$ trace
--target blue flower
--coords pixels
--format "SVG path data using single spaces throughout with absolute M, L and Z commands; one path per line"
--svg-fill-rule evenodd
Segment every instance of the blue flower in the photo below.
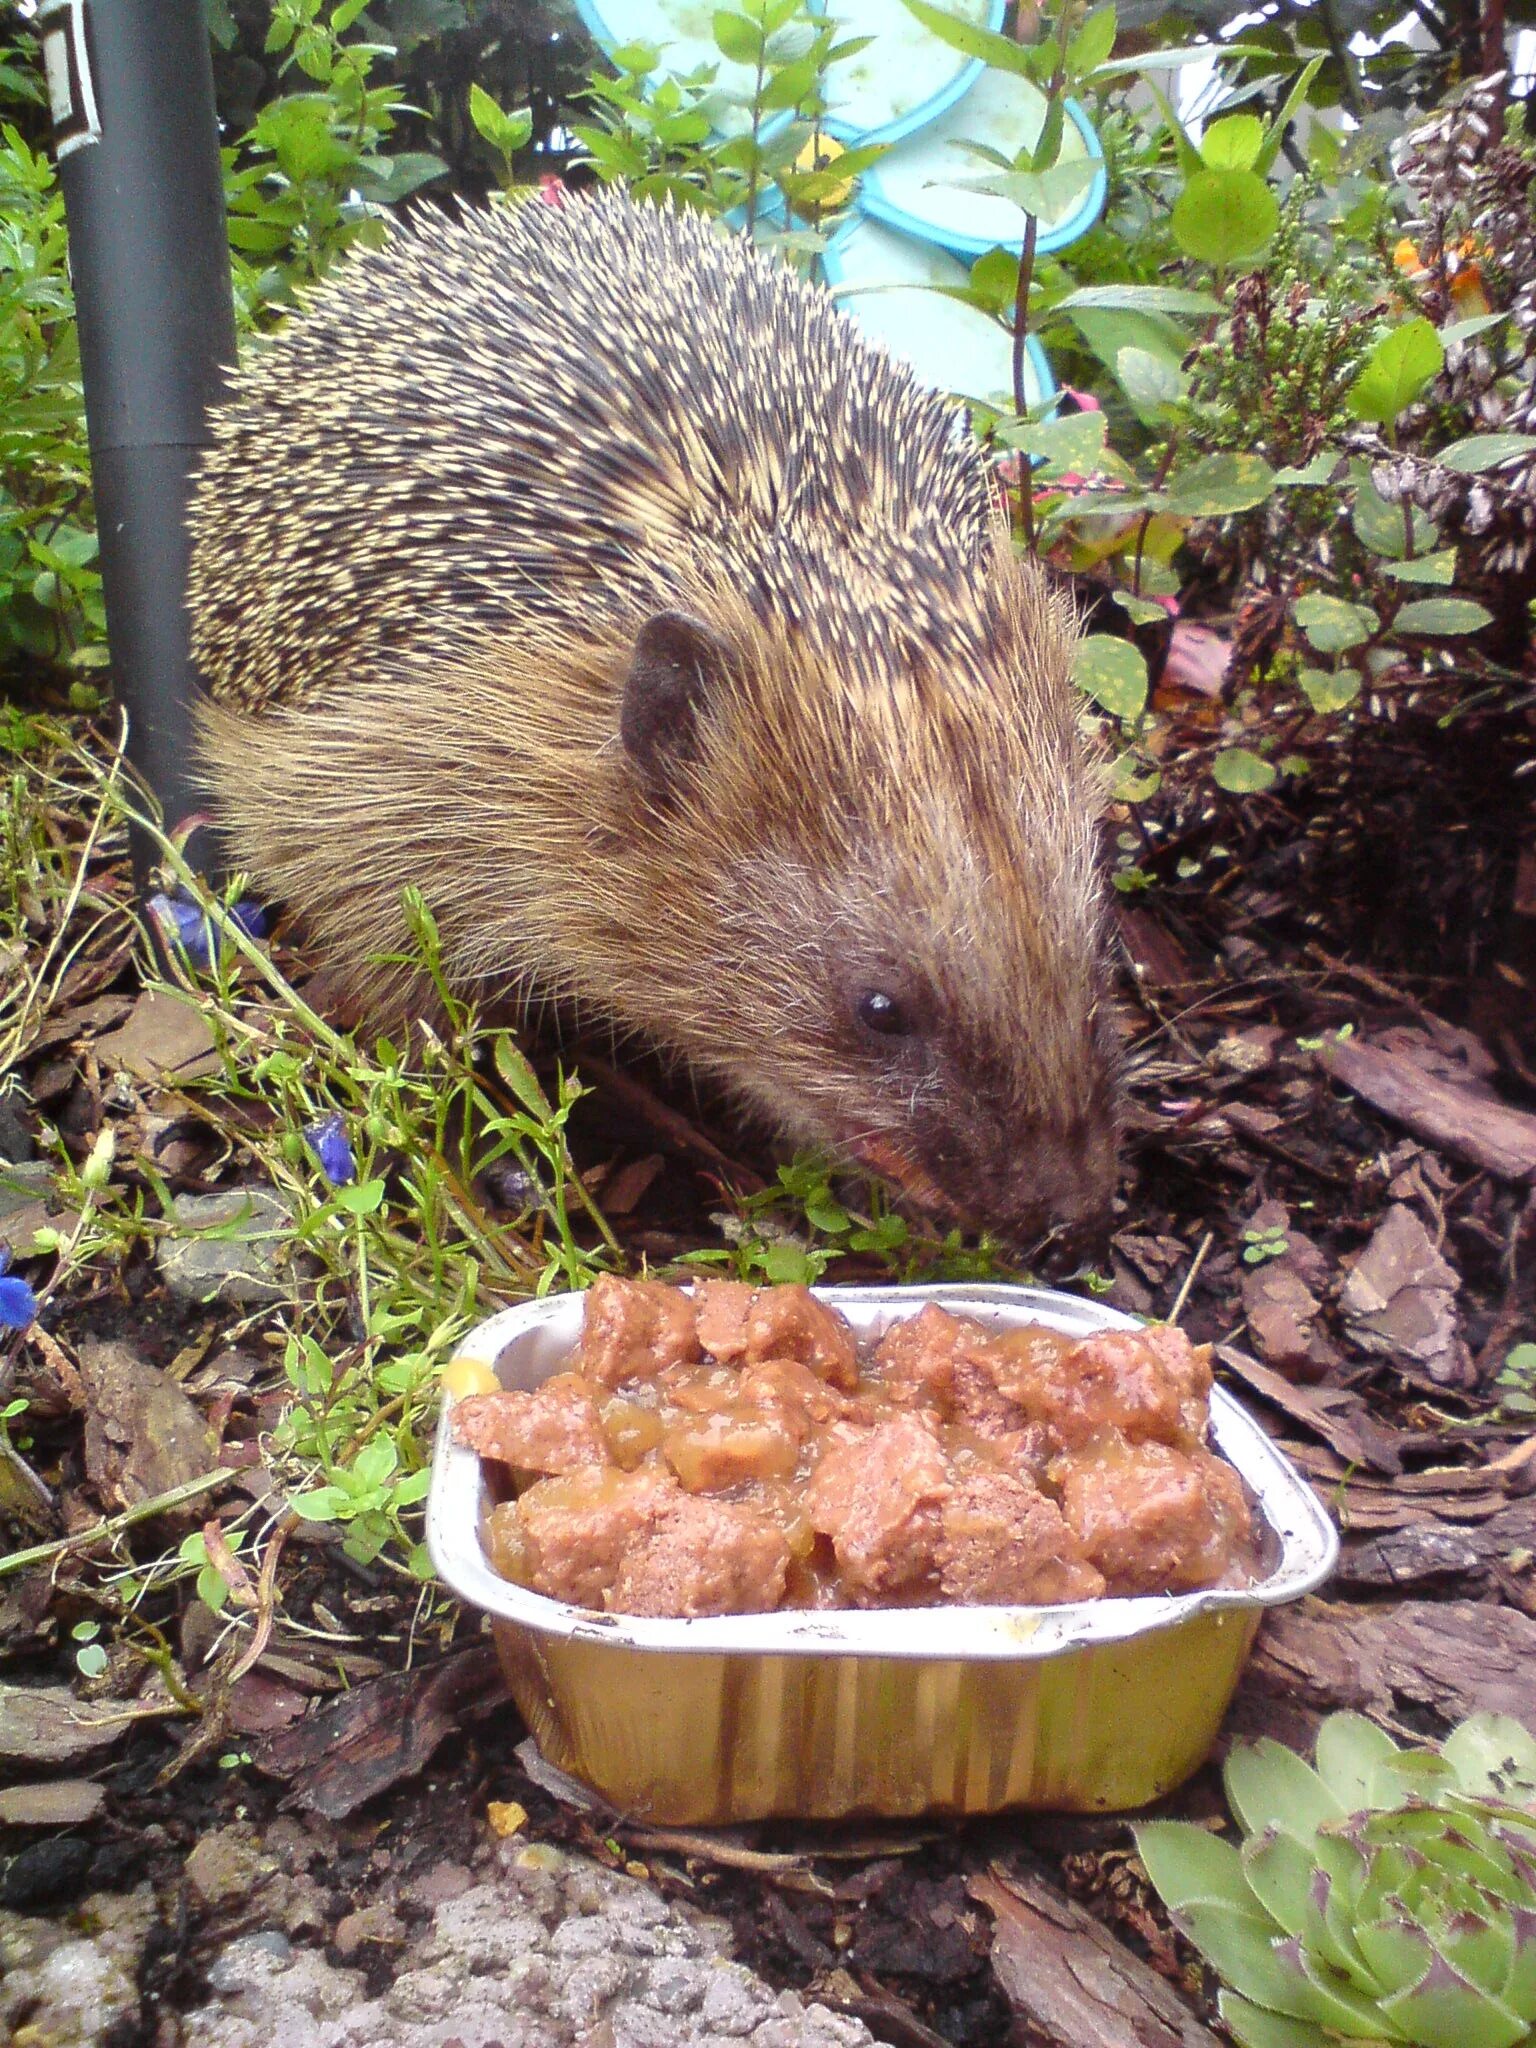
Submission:
M 352 1182 L 356 1174 L 356 1167 L 341 1115 L 334 1113 L 304 1128 L 303 1135 L 313 1150 L 329 1183 L 338 1187 Z
M 17 1277 L 4 1277 L 11 1262 L 11 1253 L 7 1247 L 0 1245 L 0 1329 L 26 1330 L 37 1317 L 38 1307 L 36 1296 L 28 1283 Z
M 210 967 L 213 956 L 213 925 L 203 907 L 179 891 L 173 897 L 158 893 L 150 898 L 148 908 L 166 938 L 179 946 L 190 964 L 196 967 Z M 266 933 L 268 921 L 266 908 L 248 897 L 228 908 L 226 916 L 251 938 L 262 938 Z

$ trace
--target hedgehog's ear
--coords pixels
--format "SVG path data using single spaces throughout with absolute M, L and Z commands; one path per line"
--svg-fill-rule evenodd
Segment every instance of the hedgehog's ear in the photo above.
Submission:
M 697 715 L 728 676 L 731 665 L 730 648 L 710 626 L 693 615 L 667 610 L 650 617 L 637 632 L 621 702 L 619 732 L 625 751 L 649 786 L 664 789 L 678 764 L 695 753 Z

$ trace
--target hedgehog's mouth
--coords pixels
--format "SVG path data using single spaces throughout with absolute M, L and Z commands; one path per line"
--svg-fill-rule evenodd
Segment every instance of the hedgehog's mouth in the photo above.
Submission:
M 955 1219 L 960 1214 L 957 1205 L 918 1163 L 885 1138 L 867 1138 L 851 1147 L 852 1156 L 861 1165 L 866 1166 L 922 1209 L 940 1218 Z

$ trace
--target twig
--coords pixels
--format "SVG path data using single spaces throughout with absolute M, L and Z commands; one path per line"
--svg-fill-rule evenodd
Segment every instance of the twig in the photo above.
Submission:
M 67 1537 L 19 1551 L 0 1558 L 0 1578 L 12 1576 L 35 1565 L 46 1563 L 78 1550 L 90 1548 L 160 1514 L 167 1513 L 209 1493 L 240 1476 L 234 1468 L 220 1468 L 150 1498 Z
M 1167 1319 L 1170 1325 L 1177 1324 L 1195 1280 L 1214 1241 L 1215 1231 L 1208 1231 L 1197 1248 Z

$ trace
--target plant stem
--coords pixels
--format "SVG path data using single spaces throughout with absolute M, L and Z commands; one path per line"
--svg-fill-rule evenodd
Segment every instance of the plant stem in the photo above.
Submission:
M 62 1539 L 14 1552 L 0 1559 L 0 1578 L 10 1577 L 37 1564 L 47 1563 L 115 1536 L 144 1521 L 173 1510 L 234 1481 L 239 1475 L 234 1468 L 220 1468 L 148 1499 Z

